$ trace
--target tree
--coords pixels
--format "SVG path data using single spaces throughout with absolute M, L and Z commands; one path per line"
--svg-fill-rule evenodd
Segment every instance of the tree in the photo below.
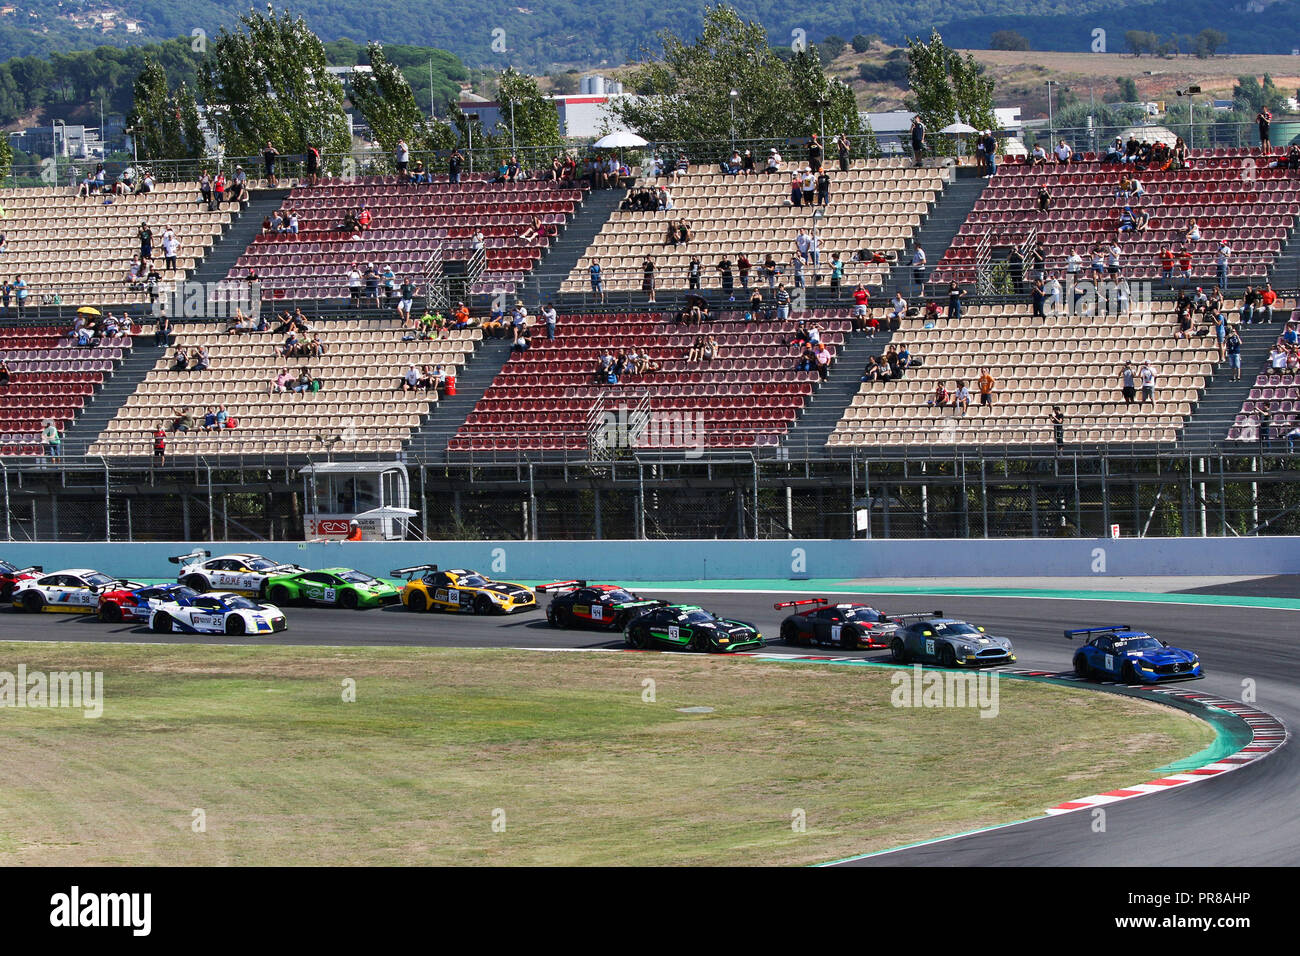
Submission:
M 197 158 L 205 153 L 205 142 L 198 109 L 192 93 L 183 81 L 175 92 L 169 91 L 166 73 L 154 57 L 147 57 L 133 85 L 133 107 L 127 118 L 139 156 L 146 159 L 168 159 Z
M 1160 42 L 1156 34 L 1150 31 L 1130 30 L 1125 32 L 1125 49 L 1136 57 L 1145 54 L 1155 55 L 1159 48 Z
M 1221 31 L 1211 28 L 1205 28 L 1196 36 L 1194 49 L 1198 58 L 1204 58 L 1213 57 L 1228 41 L 1228 37 Z
M 1004 29 L 996 31 L 991 36 L 989 46 L 991 50 L 1025 51 L 1030 50 L 1030 44 L 1027 38 L 1013 30 Z
M 323 153 L 348 151 L 350 146 L 342 85 L 329 71 L 323 44 L 301 17 L 293 18 L 286 10 L 279 18 L 269 4 L 265 14 L 252 11 L 240 17 L 235 31 L 221 29 L 200 69 L 200 87 L 226 154 L 241 156 L 257 154 L 269 139 L 283 153 L 303 153 L 309 145 L 317 145 Z
M 373 137 L 386 153 L 392 153 L 399 141 L 405 140 L 411 150 L 421 151 L 452 148 L 453 138 L 450 129 L 443 124 L 431 122 L 417 104 L 411 88 L 402 71 L 388 60 L 381 44 L 372 41 L 366 50 L 371 71 L 355 73 L 351 99 L 370 127 Z
M 866 35 L 860 34 L 855 34 L 851 41 L 851 46 L 854 52 L 860 54 L 868 52 L 872 46 L 872 38 Z
M 1282 111 L 1285 105 L 1285 97 L 1273 82 L 1271 75 L 1266 73 L 1260 82 L 1252 75 L 1239 76 L 1233 91 L 1234 111 L 1245 114 L 1252 117 L 1264 108 L 1277 112 Z
M 659 34 L 663 54 L 645 59 L 632 70 L 627 84 L 647 99 L 622 98 L 610 107 L 621 122 L 652 142 L 728 141 L 732 134 L 731 122 L 734 108 L 735 136 L 741 139 L 780 139 L 809 135 L 824 126 L 828 133 L 858 133 L 859 116 L 853 92 L 844 82 L 826 76 L 815 46 L 799 52 L 788 51 L 784 58 L 772 49 L 762 24 L 742 19 L 735 9 L 725 5 L 706 8 L 702 33 L 693 43 L 687 43 L 668 30 Z
M 8 136 L 0 136 L 0 182 L 8 178 L 13 167 L 13 150 Z
M 984 74 L 984 68 L 970 54 L 962 55 L 948 48 L 938 31 L 934 30 L 926 43 L 909 37 L 908 47 L 910 95 L 906 99 L 907 107 L 920 115 L 928 130 L 937 131 L 959 120 L 979 129 L 992 129 L 996 127 L 993 105 L 994 81 Z M 937 152 L 949 152 L 953 144 L 937 137 L 930 142 Z
M 819 51 L 827 58 L 826 62 L 832 61 L 840 56 L 844 51 L 848 44 L 842 37 L 833 34 L 825 37 L 818 46 Z
M 1116 82 L 1119 92 L 1119 101 L 1125 103 L 1132 103 L 1139 102 L 1139 93 L 1135 82 L 1132 77 L 1122 76 L 1116 78 Z
M 499 108 L 500 124 L 503 129 L 501 140 L 503 146 L 512 141 L 516 148 L 535 147 L 561 148 L 565 143 L 560 132 L 558 113 L 554 104 L 542 95 L 535 79 L 509 67 L 499 75 L 497 100 Z

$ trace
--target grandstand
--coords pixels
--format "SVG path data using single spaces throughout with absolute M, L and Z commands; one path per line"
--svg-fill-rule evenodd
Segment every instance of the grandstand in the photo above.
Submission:
M 1248 149 L 1192 150 L 1189 169 L 1135 171 L 1132 166 L 1099 163 L 1092 153 L 1067 166 L 1051 163 L 1040 165 L 1008 162 L 1000 166 L 929 279 L 933 285 L 977 283 L 980 265 L 989 263 L 988 251 L 1024 246 L 1034 237 L 1041 243 L 1048 268 L 1061 273 L 1066 257 L 1076 251 L 1086 258 L 1098 242 L 1118 240 L 1123 252 L 1124 275 L 1130 279 L 1158 277 L 1161 271 L 1161 251 L 1167 247 L 1177 254 L 1185 245 L 1192 255 L 1192 277 L 1209 279 L 1216 275 L 1216 254 L 1221 240 L 1233 247 L 1228 277 L 1238 283 L 1265 277 L 1280 253 L 1300 211 L 1300 182 L 1290 170 L 1267 167 L 1268 158 Z M 1117 232 L 1124 205 L 1150 213 L 1151 221 L 1144 231 Z M 1127 198 L 1116 194 L 1123 176 L 1137 176 L 1146 195 Z M 1052 208 L 1041 212 L 1037 202 L 1040 188 L 1048 189 Z M 1199 224 L 1200 241 L 1184 241 L 1190 222 Z
M 410 365 L 440 365 L 451 375 L 462 365 L 482 333 L 475 329 L 445 332 L 441 339 L 402 341 L 404 333 L 394 318 L 321 321 L 313 324 L 327 348 L 324 356 L 286 359 L 277 352 L 278 338 L 264 332 L 236 336 L 204 323 L 182 324 L 175 329 L 174 343 L 190 349 L 207 346 L 212 366 L 206 371 L 173 371 L 171 358 L 164 354 L 89 449 L 89 454 L 109 457 L 148 456 L 152 447 L 150 433 L 160 424 L 167 428 L 179 411 L 189 407 L 200 423 L 207 408 L 222 405 L 239 426 L 215 431 L 168 432 L 168 453 L 186 455 L 308 455 L 324 453 L 394 454 L 436 402 L 436 391 L 401 391 L 401 377 Z M 280 370 L 286 367 L 296 374 L 305 365 L 322 384 L 320 392 L 273 392 L 270 385 Z
M 6 365 L 13 379 L 0 390 L 0 455 L 41 455 L 40 434 L 47 421 L 53 421 L 62 433 L 97 388 L 108 378 L 132 347 L 132 339 L 127 335 L 105 339 L 94 349 L 71 346 L 62 328 L 43 325 L 0 328 L 0 361 Z
M 433 183 L 416 185 L 396 176 L 325 179 L 317 186 L 297 185 L 280 205 L 298 216 L 299 233 L 265 233 L 258 235 L 229 271 L 228 278 L 237 282 L 256 269 L 267 295 L 278 299 L 337 299 L 349 296 L 347 273 L 353 264 L 374 263 L 378 271 L 389 265 L 401 279 L 411 275 L 422 287 L 431 257 L 470 259 L 475 251 L 475 233 L 483 233 L 486 259 L 484 272 L 467 291 L 470 295 L 514 290 L 538 262 L 548 245 L 547 235 L 528 235 L 534 218 L 556 229 L 564 224 L 582 201 L 582 189 L 546 181 L 521 181 L 495 184 L 466 175 L 458 185 L 447 182 L 445 176 Z M 345 218 L 365 205 L 374 219 L 366 230 L 343 229 Z
M 746 324 L 730 314 L 703 327 L 677 326 L 658 313 L 568 315 L 553 342 L 536 335 L 529 351 L 513 354 L 448 446 L 449 452 L 583 450 L 589 446 L 594 413 L 645 410 L 668 416 L 699 415 L 705 448 L 739 448 L 777 444 L 813 390 L 818 373 L 798 370 L 797 322 L 762 321 Z M 625 349 L 647 355 L 661 366 L 660 370 L 622 377 L 618 384 L 596 383 L 594 371 L 598 357 Z M 846 341 L 851 323 L 842 314 L 820 309 L 807 316 L 823 328 L 822 340 L 832 353 Z M 721 350 L 712 361 L 687 361 L 688 350 L 699 335 L 714 335 Z
M 5 191 L 4 264 L 7 278 L 21 276 L 29 287 L 28 306 L 58 304 L 76 306 L 115 307 L 149 302 L 150 296 L 141 283 L 133 287 L 127 280 L 132 257 L 141 250 L 136 230 L 146 221 L 153 231 L 153 255 L 159 267 L 163 266 L 162 235 L 169 227 L 180 242 L 176 273 L 160 268 L 163 292 L 201 261 L 233 217 L 229 208 L 211 212 L 200 202 L 196 183 L 159 184 L 145 195 L 79 198 L 64 187 L 19 188 Z
M 828 166 L 831 181 L 829 203 L 826 207 L 790 206 L 790 173 L 731 175 L 705 170 L 654 179 L 638 178 L 634 188 L 666 186 L 674 207 L 666 212 L 616 210 L 561 286 L 561 293 L 583 292 L 590 288 L 588 268 L 599 259 L 607 291 L 641 290 L 643 256 L 654 257 L 658 288 L 686 289 L 691 256 L 700 256 L 703 268 L 702 288 L 718 289 L 722 283 L 715 267 L 721 258 L 746 254 L 754 264 L 753 283 L 759 285 L 757 269 L 769 252 L 775 258 L 788 288 L 793 285 L 789 264 L 799 229 L 818 235 L 822 258 L 820 270 L 807 269 L 810 284 L 814 270 L 827 276 L 832 251 L 839 251 L 846 262 L 845 285 L 851 288 L 859 281 L 879 287 L 889 270 L 888 262 L 849 262 L 851 254 L 863 249 L 882 255 L 898 254 L 942 192 L 947 172 L 939 168 L 917 169 L 901 159 L 853 160 L 848 174 Z M 665 242 L 669 224 L 685 219 L 696 237 L 687 244 L 670 245 Z M 825 214 L 813 220 L 817 208 Z

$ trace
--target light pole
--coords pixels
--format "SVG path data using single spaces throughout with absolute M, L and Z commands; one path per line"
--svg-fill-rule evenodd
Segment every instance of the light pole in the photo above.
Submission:
M 1047 93 L 1047 99 L 1049 118 L 1049 148 L 1055 141 L 1052 108 L 1052 87 L 1056 81 L 1050 79 L 1046 81 Z
M 510 103 L 511 148 L 512 150 L 512 159 L 516 151 L 515 129 L 514 108 L 513 99 Z
M 735 108 L 735 104 L 740 94 L 734 88 L 729 91 L 730 123 L 730 134 L 732 150 L 734 153 L 736 143 Z
M 1176 91 L 1176 95 L 1180 97 L 1187 96 L 1189 104 L 1189 133 L 1187 145 L 1189 149 L 1194 148 L 1194 107 L 1195 103 L 1194 96 L 1202 91 L 1200 85 L 1191 85 L 1187 87 Z

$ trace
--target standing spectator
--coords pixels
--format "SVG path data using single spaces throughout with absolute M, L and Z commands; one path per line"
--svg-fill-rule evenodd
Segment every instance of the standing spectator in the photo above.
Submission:
M 180 242 L 169 228 L 164 234 L 162 242 L 166 268 L 170 271 L 175 271 Z
M 964 289 L 955 283 L 950 283 L 948 293 L 948 302 L 947 307 L 949 319 L 954 322 L 960 319 L 962 315 L 962 300 L 966 293 Z
M 741 252 L 737 258 L 737 270 L 739 274 L 742 289 L 748 291 L 750 287 L 749 283 L 752 266 L 751 261 L 745 253 Z
M 797 169 L 792 172 L 790 184 L 790 205 L 796 208 L 802 207 L 803 193 L 802 179 Z
M 1154 389 L 1156 381 L 1156 375 L 1154 370 L 1150 365 L 1149 361 L 1144 361 L 1139 370 L 1139 379 L 1142 390 L 1141 404 L 1145 405 L 1149 403 L 1154 404 Z
M 819 140 L 817 133 L 813 133 L 808 146 L 808 165 L 811 172 L 818 173 L 821 171 L 824 155 L 824 149 Z
M 264 166 L 264 171 L 268 187 L 275 188 L 278 184 L 275 174 L 276 159 L 279 155 L 279 151 L 274 146 L 269 138 L 265 146 L 262 151 L 262 155 Z
M 724 255 L 722 259 L 716 267 L 720 275 L 720 280 L 722 291 L 728 302 L 735 302 L 734 289 L 734 280 L 732 268 L 732 264 L 729 258 Z
M 910 128 L 910 139 L 916 166 L 920 166 L 927 150 L 926 127 L 918 113 L 913 117 Z
M 1126 405 L 1132 405 L 1136 396 L 1136 386 L 1135 375 L 1131 361 L 1126 361 L 1121 372 L 1121 378 L 1122 394 Z
M 548 341 L 554 341 L 556 337 L 557 315 L 555 307 L 552 302 L 547 302 L 542 311 L 542 317 L 546 326 L 546 333 Z
M 59 460 L 61 437 L 56 421 L 47 418 L 41 434 L 41 440 L 45 447 L 45 453 L 51 462 Z
M 416 293 L 416 287 L 411 276 L 408 275 L 400 287 L 398 295 L 397 312 L 405 327 L 409 327 L 413 299 Z
M 152 243 L 153 233 L 146 221 L 142 221 L 137 231 L 137 235 L 139 242 L 140 251 L 139 255 L 142 260 L 152 259 Z
M 980 398 L 980 407 L 993 406 L 993 395 L 997 380 L 993 377 L 989 368 L 985 367 L 980 370 L 980 375 L 977 382 Z
M 769 290 L 775 291 L 777 284 L 777 279 L 780 272 L 779 268 L 773 256 L 769 253 L 764 262 L 762 268 L 763 275 L 766 280 Z
M 1271 149 L 1271 123 L 1272 115 L 1270 109 L 1262 108 L 1255 118 L 1258 127 L 1261 152 L 1266 151 Z
M 453 184 L 458 184 L 461 180 L 461 173 L 463 166 L 463 157 L 459 149 L 454 149 L 449 157 L 448 164 L 449 182 Z
M 1045 303 L 1046 295 L 1043 283 L 1041 279 L 1035 279 L 1031 290 L 1033 307 L 1032 316 L 1040 318 L 1046 319 L 1045 310 Z
M 1258 436 L 1262 451 L 1266 453 L 1271 451 L 1272 441 L 1272 413 L 1271 402 L 1265 401 L 1260 404 L 1258 412 Z
M 781 321 L 789 320 L 790 312 L 791 297 L 783 282 L 778 284 L 774 296 L 777 312 L 777 319 Z
M 166 439 L 166 433 L 161 423 L 158 423 L 152 433 L 153 443 L 153 456 L 158 465 L 165 465 Z
M 830 287 L 832 295 L 838 299 L 842 288 L 844 273 L 844 264 L 839 253 L 835 251 L 832 255 L 830 278 Z
M 922 293 L 926 277 L 927 255 L 918 240 L 915 246 L 911 263 L 913 283 L 916 288 L 918 295 Z
M 1063 445 L 1064 436 L 1065 414 L 1060 405 L 1053 405 L 1050 417 L 1050 421 L 1053 427 L 1055 444 L 1058 452 L 1060 451 Z
M 805 277 L 805 260 L 803 255 L 796 251 L 791 260 L 791 269 L 794 280 L 794 287 L 800 289 L 806 288 Z
M 405 175 L 408 167 L 410 154 L 408 145 L 404 139 L 399 139 L 394 151 L 394 157 L 396 170 L 399 175 Z
M 166 347 L 169 343 L 169 339 L 171 331 L 171 325 L 169 317 L 165 313 L 165 311 L 160 311 L 156 319 L 154 337 L 154 347 Z
M 1226 291 L 1228 286 L 1229 263 L 1233 251 L 1226 239 L 1221 242 L 1217 252 L 1216 259 L 1218 286 L 1221 291 Z
M 652 304 L 656 303 L 655 290 L 655 264 L 653 258 L 648 254 L 643 258 L 642 268 L 643 274 L 642 287 L 642 291 L 648 293 L 648 302 Z
M 688 266 L 688 288 L 692 290 L 699 290 L 701 285 L 702 264 L 699 255 L 693 255 L 690 260 Z
M 603 290 L 602 270 L 598 259 L 593 259 L 588 269 L 590 280 L 591 291 L 598 301 L 603 304 L 605 301 L 605 294 Z
M 1219 362 L 1225 361 L 1226 355 L 1227 322 L 1226 316 L 1221 312 L 1217 312 L 1214 317 L 1214 329 L 1217 347 L 1219 354 Z
M 839 167 L 841 172 L 848 173 L 850 166 L 850 152 L 851 146 L 849 138 L 846 133 L 841 133 L 837 138 L 836 143 L 838 154 Z
M 1228 329 L 1225 346 L 1231 371 L 1231 381 L 1239 381 L 1241 377 L 1241 356 L 1242 340 L 1235 326 Z
M 354 262 L 347 274 L 347 279 L 348 283 L 351 308 L 359 308 L 361 304 L 363 285 L 362 275 Z
M 23 317 L 29 290 L 26 281 L 20 276 L 16 276 L 13 284 L 13 288 L 16 299 L 16 308 L 19 318 Z M 7 311 L 7 302 L 6 304 L 6 313 Z
M 869 302 L 869 294 L 864 284 L 859 281 L 853 293 L 854 306 L 853 315 L 853 325 L 857 331 L 866 331 L 868 326 L 867 317 Z
M 818 173 L 816 183 L 816 202 L 818 206 L 824 207 L 828 206 L 829 202 L 830 176 L 824 169 Z
M 1167 284 L 1171 284 L 1173 275 L 1174 263 L 1174 255 L 1172 250 L 1166 242 L 1160 253 L 1161 273 L 1162 280 Z
M 308 144 L 305 156 L 305 167 L 306 177 L 310 186 L 317 186 L 319 177 L 320 155 L 319 148 L 313 144 Z M 238 169 L 241 174 L 243 169 Z

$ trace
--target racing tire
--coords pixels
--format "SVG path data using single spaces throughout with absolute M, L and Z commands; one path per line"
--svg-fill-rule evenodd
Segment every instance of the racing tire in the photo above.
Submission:
M 1092 670 L 1085 657 L 1081 655 L 1075 657 L 1073 664 L 1074 673 L 1078 677 L 1086 680 L 1092 678 Z
M 481 616 L 491 613 L 492 609 L 492 602 L 486 597 L 481 595 L 474 600 L 473 609 L 474 613 Z
M 699 632 L 693 636 L 690 646 L 691 650 L 701 653 L 709 653 L 708 641 L 703 632 Z
M 784 643 L 796 646 L 803 646 L 804 642 L 799 638 L 797 629 L 788 624 L 783 624 L 781 630 L 781 638 Z
M 159 613 L 154 615 L 151 625 L 151 630 L 156 633 L 171 633 L 173 628 L 172 618 L 167 613 Z
M 956 668 L 957 662 L 955 652 L 950 644 L 944 644 L 939 654 L 939 661 L 941 666 L 948 668 Z
M 646 646 L 646 637 L 644 633 L 636 628 L 632 628 L 627 632 L 626 642 L 628 646 L 637 649 L 644 649 Z
M 227 616 L 225 624 L 225 634 L 230 635 L 237 636 L 246 634 L 247 628 L 244 620 L 236 614 L 231 614 Z
M 409 610 L 416 612 L 423 612 L 428 610 L 428 602 L 425 595 L 421 592 L 415 591 L 409 595 L 406 601 L 406 605 Z
M 359 600 L 355 591 L 343 591 L 339 599 L 339 603 L 344 609 L 355 610 L 359 609 Z
M 840 641 L 840 648 L 843 650 L 858 650 L 858 638 L 857 633 L 846 627 L 841 630 Z
M 1126 661 L 1123 666 L 1121 679 L 1124 683 L 1129 684 L 1139 683 L 1139 679 L 1135 669 L 1131 663 Z
M 120 623 L 123 619 L 123 613 L 121 607 L 114 603 L 109 602 L 104 604 L 100 607 L 97 615 L 99 620 L 104 623 Z
M 186 586 L 197 592 L 205 592 L 209 590 L 209 583 L 207 579 L 201 575 L 197 574 L 193 574 L 186 576 L 183 582 Z
M 269 602 L 275 605 L 280 606 L 290 603 L 290 596 L 288 588 L 283 585 L 277 585 L 270 588 L 268 596 Z
M 904 664 L 908 663 L 909 658 L 902 638 L 895 637 L 891 642 L 890 647 L 891 660 L 895 663 Z
M 44 597 L 38 592 L 29 590 L 24 592 L 22 596 L 21 603 L 24 610 L 30 613 L 38 613 L 43 609 L 46 603 Z

